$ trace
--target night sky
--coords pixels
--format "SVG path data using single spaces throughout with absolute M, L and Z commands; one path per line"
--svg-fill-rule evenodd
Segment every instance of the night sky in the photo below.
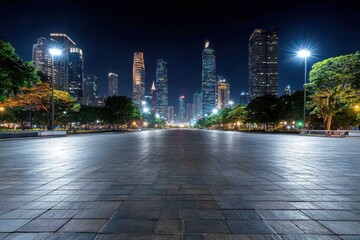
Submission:
M 109 1 L 96 1 L 96 4 L 63 0 L 59 1 L 5 1 L 0 2 L 0 37 L 9 42 L 15 47 L 17 53 L 25 60 L 31 60 L 32 46 L 40 36 L 48 37 L 50 32 L 61 32 L 71 37 L 84 52 L 85 62 L 84 66 L 85 74 L 97 74 L 99 81 L 99 92 L 101 96 L 107 93 L 107 72 L 119 73 L 119 94 L 131 97 L 133 52 L 144 51 L 146 74 L 146 93 L 150 90 L 151 83 L 155 78 L 156 58 L 165 58 L 168 62 L 169 104 L 177 108 L 179 95 L 185 95 L 187 102 L 192 102 L 192 92 L 201 89 L 201 59 L 205 41 L 209 38 L 215 50 L 217 63 L 217 73 L 227 78 L 231 85 L 231 99 L 238 103 L 240 92 L 248 90 L 248 39 L 254 29 L 275 27 L 279 34 L 279 95 L 283 94 L 285 85 L 290 84 L 293 89 L 302 89 L 304 65 L 295 56 L 296 50 L 303 45 L 311 48 L 315 56 L 309 59 L 310 64 L 329 57 L 360 51 L 360 3 L 351 3 L 347 1 L 314 1 L 307 3 L 303 1 L 292 1 L 286 5 L 273 1 L 251 1 L 245 5 L 239 1 L 217 1 L 215 5 L 207 1 L 153 1 L 120 1 L 120 7 Z

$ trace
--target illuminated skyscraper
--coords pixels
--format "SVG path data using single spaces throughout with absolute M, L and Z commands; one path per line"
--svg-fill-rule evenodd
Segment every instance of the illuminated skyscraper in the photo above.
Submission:
M 133 101 L 134 101 L 136 105 L 140 106 L 142 101 L 144 100 L 145 92 L 145 73 L 144 56 L 143 52 L 135 52 L 134 54 L 133 69 Z
M 60 49 L 61 51 L 61 55 L 56 57 L 55 62 L 55 68 L 57 71 L 58 76 L 57 79 L 58 81 L 55 82 L 57 88 L 67 90 L 69 89 L 69 58 L 70 48 L 76 47 L 76 43 L 68 36 L 66 34 L 60 33 L 51 33 L 50 35 L 50 39 L 56 42 L 56 46 L 52 46 L 52 47 L 56 47 Z
M 277 96 L 278 94 L 278 36 L 277 32 L 273 30 L 269 30 L 255 29 L 251 36 L 249 40 L 249 90 L 250 98 L 253 99 L 257 97 L 262 95 L 269 94 Z
M 95 75 L 87 75 L 85 76 L 84 85 L 84 94 L 83 103 L 86 105 L 90 106 L 94 106 L 96 105 L 96 101 L 97 83 L 97 76 Z
M 229 82 L 227 82 L 225 78 L 221 78 L 218 83 L 217 90 L 217 109 L 220 109 L 227 108 L 230 100 L 230 86 Z
M 81 102 L 83 101 L 83 89 L 84 73 L 83 68 L 84 60 L 83 53 L 81 49 L 76 47 L 72 47 L 69 49 L 68 60 L 68 75 L 69 79 L 68 84 L 68 91 L 70 94 L 76 101 Z
M 180 123 L 184 123 L 185 119 L 185 96 L 180 96 L 179 99 L 179 105 L 178 120 Z
M 44 74 L 48 79 L 49 80 L 51 80 L 52 74 L 52 60 L 49 51 L 53 44 L 55 44 L 55 41 L 53 40 L 48 39 L 44 37 L 41 37 L 37 39 L 37 43 L 33 44 L 32 57 L 32 62 L 36 68 Z M 55 84 L 57 81 L 57 73 L 56 68 L 54 72 L 55 76 Z
M 202 114 L 210 114 L 215 107 L 215 103 L 216 101 L 215 97 L 216 77 L 216 61 L 214 49 L 210 48 L 210 42 L 207 40 L 205 44 L 205 49 L 203 50 L 202 57 Z
M 117 96 L 118 94 L 118 75 L 114 73 L 109 73 L 108 76 L 108 95 L 111 96 Z
M 157 102 L 156 89 L 154 81 L 153 81 L 150 93 L 151 93 L 152 101 L 152 113 L 156 113 L 157 106 Z
M 291 90 L 291 86 L 289 85 L 288 84 L 285 88 L 285 95 L 289 95 L 289 97 L 292 93 Z
M 197 120 L 201 118 L 202 102 L 202 95 L 201 91 L 196 91 L 193 95 L 193 117 Z
M 186 115 L 185 120 L 186 122 L 190 122 L 193 116 L 193 104 L 191 103 L 187 103 L 186 106 Z
M 169 106 L 167 110 L 167 122 L 171 124 L 174 122 L 174 108 L 173 106 Z
M 167 115 L 166 110 L 167 112 L 168 102 L 168 83 L 167 78 L 168 80 L 167 71 L 167 62 L 163 59 L 158 59 L 157 61 L 156 76 L 156 102 L 157 100 L 156 109 L 157 113 L 162 117 L 166 117 Z

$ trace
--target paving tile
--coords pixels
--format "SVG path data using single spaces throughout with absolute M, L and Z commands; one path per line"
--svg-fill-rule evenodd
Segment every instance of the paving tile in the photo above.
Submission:
M 31 220 L 28 219 L 9 219 L 11 220 L 5 219 L 7 220 L 2 219 L 1 221 L 0 219 L 0 232 L 13 232 Z
M 59 229 L 59 232 L 92 232 L 96 233 L 100 231 L 102 227 L 106 224 L 107 220 L 93 219 L 72 219 Z
M 63 219 L 61 218 L 69 219 L 73 217 L 79 210 L 49 210 L 47 211 L 38 217 L 40 220 L 40 218 L 53 219 Z
M 179 220 L 159 220 L 157 224 L 156 234 L 172 234 L 172 235 L 181 233 L 182 231 L 182 222 Z
M 303 212 L 313 219 L 316 220 L 332 220 L 336 221 L 337 220 L 356 221 L 360 221 L 360 212 L 351 211 L 333 210 L 303 210 Z
M 229 233 L 229 230 L 225 222 L 226 221 L 212 220 L 185 220 L 185 232 L 188 233 Z
M 294 224 L 299 228 L 306 234 L 320 234 L 318 235 L 327 234 L 333 234 L 333 232 L 332 232 L 319 223 L 315 221 L 293 221 Z
M 231 220 L 227 220 L 226 222 L 231 232 L 231 233 L 240 234 L 257 234 L 255 233 L 262 234 L 271 234 L 276 232 L 263 221 L 257 221 L 253 220 L 245 221 L 244 220 L 240 221 Z
M 127 233 L 148 234 L 153 234 L 155 233 L 157 221 L 145 220 L 140 220 L 118 219 L 110 219 L 104 227 L 102 228 L 101 233 Z
M 47 210 L 14 210 L 12 211 L 0 216 L 0 219 L 30 219 L 35 218 L 40 215 Z
M 75 218 L 88 218 L 97 219 L 108 219 L 114 214 L 115 210 L 111 209 L 104 209 L 98 208 L 100 209 L 84 209 L 79 211 L 74 217 Z
M 96 235 L 96 233 L 61 233 L 57 232 L 53 234 L 46 240 L 91 240 L 95 239 Z
M 11 234 L 4 239 L 7 240 L 43 240 L 48 239 L 48 237 L 52 234 L 50 233 L 13 233 Z
M 268 225 L 276 231 L 276 233 L 281 234 L 303 234 L 303 231 L 302 231 L 294 224 L 290 221 L 265 221 Z
M 155 240 L 156 236 L 155 235 L 143 234 L 134 234 L 124 233 L 122 234 L 100 234 L 94 239 L 97 240 Z
M 56 231 L 69 220 L 67 219 L 34 219 L 17 230 L 17 232 L 52 232 Z
M 320 223 L 333 232 L 339 235 L 345 234 L 352 235 L 360 235 L 360 221 L 320 221 Z

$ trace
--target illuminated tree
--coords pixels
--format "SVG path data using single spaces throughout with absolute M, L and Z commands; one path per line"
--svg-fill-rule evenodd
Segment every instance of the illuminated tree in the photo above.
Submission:
M 30 88 L 27 87 L 21 88 L 21 92 L 15 96 L 9 98 L 4 102 L 3 106 L 13 108 L 24 107 L 22 108 L 29 107 L 34 108 L 35 110 L 43 113 L 48 116 L 48 119 L 50 123 L 51 109 L 51 96 L 52 94 L 51 89 L 51 85 L 48 83 L 43 83 Z M 64 111 L 77 111 L 79 108 L 79 104 L 76 104 L 74 100 L 68 92 L 58 90 L 54 90 L 55 122 L 56 123 L 57 118 L 62 115 Z
M 360 96 L 359 92 L 360 88 L 360 52 L 356 53 L 327 59 L 313 65 L 312 69 L 310 72 L 310 83 L 306 85 L 307 89 L 312 93 L 310 97 L 311 100 L 308 104 L 308 108 L 313 110 L 310 112 L 320 118 L 322 118 L 327 130 L 330 130 L 334 117 L 347 109 L 352 107 L 360 102 Z

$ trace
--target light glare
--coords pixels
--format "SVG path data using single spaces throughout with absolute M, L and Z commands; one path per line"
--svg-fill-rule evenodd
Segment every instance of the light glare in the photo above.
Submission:
M 61 55 L 61 50 L 59 49 L 53 48 L 52 47 L 49 51 L 51 55 L 56 56 Z
M 309 50 L 306 50 L 304 49 L 297 52 L 298 57 L 305 58 L 309 57 L 311 54 Z

